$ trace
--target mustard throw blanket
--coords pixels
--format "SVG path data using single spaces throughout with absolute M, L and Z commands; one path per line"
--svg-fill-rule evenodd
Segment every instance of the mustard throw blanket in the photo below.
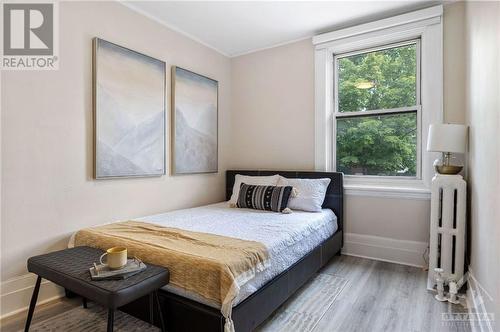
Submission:
M 75 234 L 75 246 L 81 246 L 85 245 L 105 250 L 114 246 L 123 246 L 127 248 L 129 256 L 135 256 L 147 263 L 163 266 L 170 270 L 170 283 L 180 288 L 193 292 L 221 305 L 221 311 L 226 319 L 225 331 L 234 331 L 231 315 L 232 306 L 241 286 L 266 267 L 268 256 L 267 248 L 261 243 L 205 233 L 189 231 L 176 228 L 163 227 L 147 223 L 131 221 L 126 221 L 81 230 Z

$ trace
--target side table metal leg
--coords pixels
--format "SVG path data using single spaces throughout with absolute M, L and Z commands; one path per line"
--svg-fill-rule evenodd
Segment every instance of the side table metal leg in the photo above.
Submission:
M 82 298 L 83 308 L 86 309 L 88 308 L 87 299 L 84 297 Z
M 162 308 L 161 308 L 159 299 L 158 295 L 158 291 L 156 291 L 155 290 L 154 295 L 156 302 L 156 304 L 158 311 L 159 314 L 161 331 L 164 332 L 168 331 L 167 330 L 165 324 L 164 318 L 163 317 Z
M 114 317 L 114 309 L 109 309 L 108 312 L 107 332 L 111 332 L 113 331 Z
M 154 303 L 155 299 L 154 292 L 153 292 L 149 294 L 149 322 L 150 324 L 154 324 L 154 307 L 155 309 Z
M 27 332 L 29 331 L 30 326 L 32 318 L 36 304 L 42 278 L 38 275 L 34 290 L 33 291 L 31 300 L 28 312 L 28 314 L 26 322 L 24 331 Z

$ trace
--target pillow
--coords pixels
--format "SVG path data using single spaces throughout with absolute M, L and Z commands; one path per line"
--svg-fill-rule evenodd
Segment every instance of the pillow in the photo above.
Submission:
M 293 188 L 290 186 L 271 186 L 251 185 L 242 183 L 240 188 L 239 195 L 236 206 L 239 208 L 246 208 L 279 212 L 289 213 L 292 211 L 286 208 Z
M 325 198 L 327 188 L 331 181 L 329 178 L 313 179 L 303 179 L 287 178 L 280 176 L 278 183 L 279 186 L 292 186 L 298 192 L 290 198 L 288 207 L 293 210 L 301 210 L 309 212 L 320 212 L 322 209 L 322 205 Z
M 274 186 L 277 185 L 279 179 L 279 175 L 265 176 L 247 176 L 238 174 L 235 176 L 235 180 L 233 188 L 231 197 L 229 201 L 230 205 L 235 205 L 237 202 L 241 185 L 243 182 L 247 184 L 258 185 L 270 185 Z

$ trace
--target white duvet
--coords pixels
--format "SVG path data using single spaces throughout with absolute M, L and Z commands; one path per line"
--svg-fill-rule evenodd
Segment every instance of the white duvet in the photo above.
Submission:
M 337 231 L 336 215 L 329 209 L 324 209 L 320 212 L 309 212 L 295 211 L 290 214 L 286 214 L 248 209 L 230 208 L 226 202 L 195 208 L 180 210 L 139 218 L 134 220 L 152 223 L 162 226 L 173 227 L 194 231 L 208 233 L 260 242 L 268 248 L 270 266 L 241 287 L 239 294 L 233 304 L 237 304 L 246 298 L 271 279 L 285 270 L 318 245 Z M 166 289 L 177 294 L 214 307 L 218 305 L 209 302 L 195 294 L 173 286 L 167 286 Z

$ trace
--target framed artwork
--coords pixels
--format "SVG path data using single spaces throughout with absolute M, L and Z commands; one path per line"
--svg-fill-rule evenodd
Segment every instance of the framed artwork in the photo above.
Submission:
M 158 176 L 164 175 L 166 170 L 165 156 L 166 86 L 166 66 L 165 62 L 98 38 L 93 39 L 93 100 L 94 122 L 94 175 L 96 179 L 123 177 L 135 177 Z
M 179 67 L 173 66 L 172 71 L 172 167 L 174 174 L 207 173 L 218 173 L 218 82 L 214 80 Z

